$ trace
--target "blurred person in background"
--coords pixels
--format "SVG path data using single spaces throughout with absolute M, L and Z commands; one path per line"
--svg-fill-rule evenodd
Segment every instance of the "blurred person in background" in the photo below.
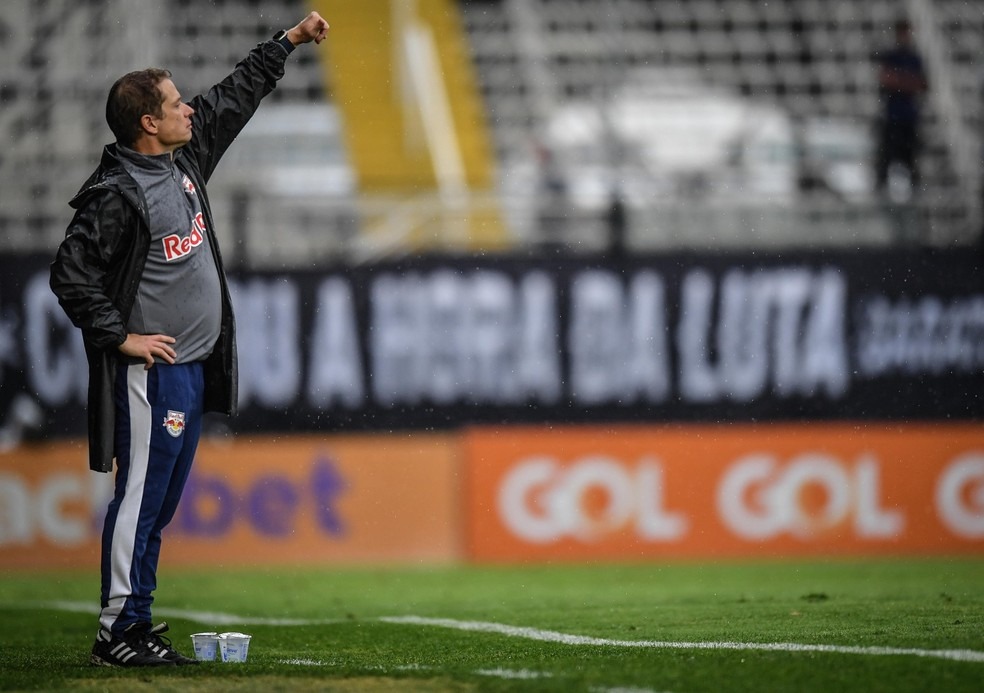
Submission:
M 237 363 L 232 308 L 205 187 L 221 156 L 284 74 L 286 57 L 300 44 L 325 40 L 329 24 L 314 11 L 295 26 L 256 46 L 222 82 L 185 104 L 167 70 L 152 68 L 123 75 L 110 89 L 105 117 L 117 141 L 105 147 L 99 166 L 70 204 L 76 211 L 50 269 L 50 285 L 64 310 L 82 333 L 89 366 L 88 411 L 89 465 L 94 471 L 111 472 L 116 459 L 115 494 L 106 514 L 102 538 L 100 626 L 90 655 L 92 665 L 132 667 L 196 663 L 178 653 L 162 635 L 168 624 L 152 625 L 151 613 L 162 531 L 174 515 L 193 461 L 205 411 L 235 412 L 237 397 Z
M 627 249 L 628 221 L 628 212 L 624 196 L 617 185 L 611 192 L 605 214 L 605 220 L 608 232 L 607 252 L 610 259 L 615 262 L 621 262 L 626 259 Z
M 557 252 L 563 249 L 568 240 L 565 236 L 569 202 L 567 181 L 553 149 L 548 145 L 536 144 L 536 153 L 539 177 L 537 196 L 537 215 L 539 226 L 540 247 L 551 252 Z
M 878 68 L 880 112 L 876 121 L 875 164 L 875 190 L 880 195 L 885 195 L 891 166 L 895 164 L 900 165 L 908 175 L 910 198 L 916 194 L 920 181 L 919 167 L 921 100 L 929 86 L 922 58 L 914 44 L 911 23 L 906 19 L 899 19 L 894 24 L 895 45 L 876 54 L 875 58 Z

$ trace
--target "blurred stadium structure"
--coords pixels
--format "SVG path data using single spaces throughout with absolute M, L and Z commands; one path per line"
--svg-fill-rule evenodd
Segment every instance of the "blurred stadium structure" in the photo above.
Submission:
M 297 51 L 278 90 L 228 155 L 209 188 L 227 253 L 249 266 L 307 266 L 320 261 L 361 261 L 420 250 L 521 250 L 555 242 L 575 252 L 604 249 L 614 217 L 624 220 L 630 250 L 891 245 L 905 240 L 900 223 L 922 242 L 941 247 L 977 243 L 981 222 L 981 100 L 984 11 L 968 0 L 470 0 L 374 0 L 362 3 L 236 0 L 11 0 L 0 4 L 0 44 L 3 48 L 0 252 L 53 251 L 69 218 L 68 200 L 90 171 L 110 134 L 102 116 L 107 88 L 122 72 L 153 64 L 170 68 L 183 95 L 191 96 L 221 78 L 247 48 L 316 7 L 334 24 L 329 43 L 345 44 L 347 34 L 393 38 L 376 52 L 392 57 L 392 90 L 414 91 L 417 112 L 401 122 L 371 121 L 379 134 L 416 123 L 435 182 L 373 191 L 345 128 L 354 129 L 353 110 L 342 96 L 341 79 L 359 80 L 373 46 L 363 45 L 361 58 L 320 62 L 316 51 Z M 924 189 L 913 196 L 896 180 L 889 205 L 871 193 L 871 123 L 878 109 L 873 50 L 891 42 L 892 21 L 903 13 L 911 17 L 932 83 L 925 113 Z M 493 170 L 488 186 L 474 185 L 461 160 L 469 142 L 447 136 L 463 90 L 449 83 L 450 66 L 434 57 L 453 54 L 456 39 L 471 53 L 463 66 L 483 104 Z M 466 217 L 488 227 L 483 235 L 461 225 Z M 411 31 L 429 11 L 428 32 Z M 366 18 L 376 14 L 382 31 Z
M 333 24 L 327 45 L 293 52 L 285 78 L 227 154 L 208 187 L 236 302 L 240 412 L 210 423 L 177 517 L 175 565 L 483 561 L 533 561 L 917 554 L 980 555 L 984 547 L 984 296 L 980 267 L 983 13 L 980 0 L 35 0 L 0 1 L 0 134 L 0 568 L 92 566 L 112 479 L 85 469 L 87 379 L 84 345 L 48 286 L 48 264 L 70 218 L 68 203 L 112 137 L 104 121 L 105 92 L 120 74 L 152 64 L 169 68 L 186 98 L 216 83 L 249 48 L 316 8 Z M 914 193 L 895 175 L 886 201 L 872 193 L 872 124 L 879 107 L 873 51 L 892 42 L 893 23 L 903 12 L 911 18 L 929 70 L 923 188 Z M 610 252 L 613 230 L 625 231 L 626 258 Z

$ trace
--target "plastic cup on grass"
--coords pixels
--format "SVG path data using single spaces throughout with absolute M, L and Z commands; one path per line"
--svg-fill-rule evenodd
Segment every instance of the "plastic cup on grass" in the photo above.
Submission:
M 233 632 L 219 634 L 218 639 L 221 660 L 226 663 L 246 663 L 251 635 Z
M 203 661 L 214 661 L 217 655 L 219 635 L 215 632 L 203 632 L 190 635 L 193 642 L 194 657 L 198 660 Z

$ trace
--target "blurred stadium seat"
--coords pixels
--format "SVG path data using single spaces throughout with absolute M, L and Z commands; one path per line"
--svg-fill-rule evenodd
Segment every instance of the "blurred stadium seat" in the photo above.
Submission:
M 458 5 L 479 81 L 497 154 L 500 202 L 516 246 L 542 241 L 542 152 L 550 149 L 569 203 L 545 211 L 561 221 L 569 248 L 591 250 L 604 247 L 606 213 L 613 193 L 626 198 L 632 248 L 888 245 L 897 241 L 892 216 L 870 195 L 870 127 L 878 106 L 872 51 L 890 42 L 892 21 L 905 12 L 914 22 L 917 42 L 929 65 L 931 88 L 925 111 L 924 189 L 906 209 L 925 231 L 921 240 L 938 246 L 976 243 L 980 231 L 981 101 L 984 12 L 964 0 L 459 0 Z M 59 240 L 70 212 L 65 204 L 90 171 L 110 134 L 102 119 L 106 88 L 119 73 L 154 63 L 169 67 L 184 95 L 194 94 L 223 76 L 245 49 L 303 15 L 309 5 L 299 0 L 140 0 L 53 0 L 43 3 L 14 0 L 0 4 L 0 46 L 7 58 L 0 67 L 0 128 L 6 144 L 0 156 L 0 251 L 50 251 Z M 332 82 L 313 51 L 298 51 L 265 119 L 246 133 L 238 154 L 280 181 L 323 175 L 330 184 L 305 186 L 309 194 L 281 195 L 274 184 L 259 192 L 235 174 L 239 163 L 221 166 L 210 189 L 225 243 L 245 240 L 244 261 L 310 262 L 342 255 L 358 237 L 359 215 L 353 208 L 354 185 L 332 106 Z M 269 141 L 279 118 L 319 127 L 319 174 L 303 161 L 294 172 Z M 667 148 L 692 152 L 719 141 L 719 151 L 702 165 L 666 167 Z M 279 243 L 265 246 L 256 228 L 267 228 L 277 223 Z M 679 117 L 684 95 L 695 111 L 712 117 Z M 391 3 L 379 0 L 380 13 L 391 13 Z
M 745 245 L 883 244 L 893 242 L 892 219 L 870 196 L 870 127 L 877 110 L 877 82 L 871 54 L 891 41 L 892 22 L 906 12 L 917 24 L 917 40 L 929 62 L 935 61 L 926 113 L 925 185 L 914 212 L 927 229 L 924 240 L 938 245 L 975 241 L 979 224 L 979 175 L 980 46 L 984 28 L 984 14 L 961 0 L 855 2 L 848 0 L 619 0 L 604 3 L 578 0 L 471 0 L 462 3 L 499 147 L 500 159 L 515 190 L 528 190 L 533 158 L 523 148 L 545 137 L 544 124 L 562 103 L 577 101 L 603 111 L 642 68 L 669 81 L 689 72 L 691 87 L 721 94 L 723 110 L 734 95 L 744 98 L 752 110 L 777 109 L 790 120 L 793 138 L 776 154 L 805 169 L 794 173 L 803 184 L 792 206 L 781 199 L 721 207 L 720 195 L 635 202 L 635 243 L 639 247 Z M 606 170 L 609 186 L 629 186 L 646 173 L 617 150 L 593 162 Z M 705 136 L 695 124 L 688 138 L 695 147 Z M 555 152 L 569 171 L 570 151 Z M 509 35 L 533 34 L 527 44 Z M 620 159 L 621 169 L 610 164 L 613 156 Z

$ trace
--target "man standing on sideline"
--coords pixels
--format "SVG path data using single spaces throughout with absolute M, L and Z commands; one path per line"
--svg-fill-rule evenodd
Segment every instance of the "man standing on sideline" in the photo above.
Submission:
M 908 20 L 902 18 L 895 23 L 895 46 L 877 55 L 879 92 L 881 103 L 881 110 L 877 123 L 875 159 L 875 188 L 879 194 L 885 193 L 890 165 L 896 163 L 902 166 L 908 174 L 911 193 L 915 194 L 920 181 L 918 160 L 920 144 L 920 108 L 923 95 L 927 90 L 928 83 L 922 59 L 913 42 L 912 28 Z
M 178 654 L 161 634 L 167 630 L 165 622 L 154 626 L 150 616 L 163 528 L 172 520 L 192 464 L 205 411 L 235 412 L 237 401 L 237 362 L 232 305 L 213 226 L 205 185 L 222 155 L 284 73 L 286 58 L 298 44 L 324 41 L 329 24 L 314 11 L 295 26 L 256 46 L 229 76 L 186 104 L 166 70 L 152 68 L 123 75 L 110 89 L 105 115 L 117 142 L 105 148 L 99 166 L 70 204 L 76 211 L 51 267 L 50 285 L 72 322 L 81 329 L 89 366 L 88 411 L 89 463 L 93 471 L 110 472 L 116 459 L 115 495 L 107 510 L 102 537 L 100 626 L 91 654 L 92 664 L 125 667 L 189 664 L 196 661 Z

